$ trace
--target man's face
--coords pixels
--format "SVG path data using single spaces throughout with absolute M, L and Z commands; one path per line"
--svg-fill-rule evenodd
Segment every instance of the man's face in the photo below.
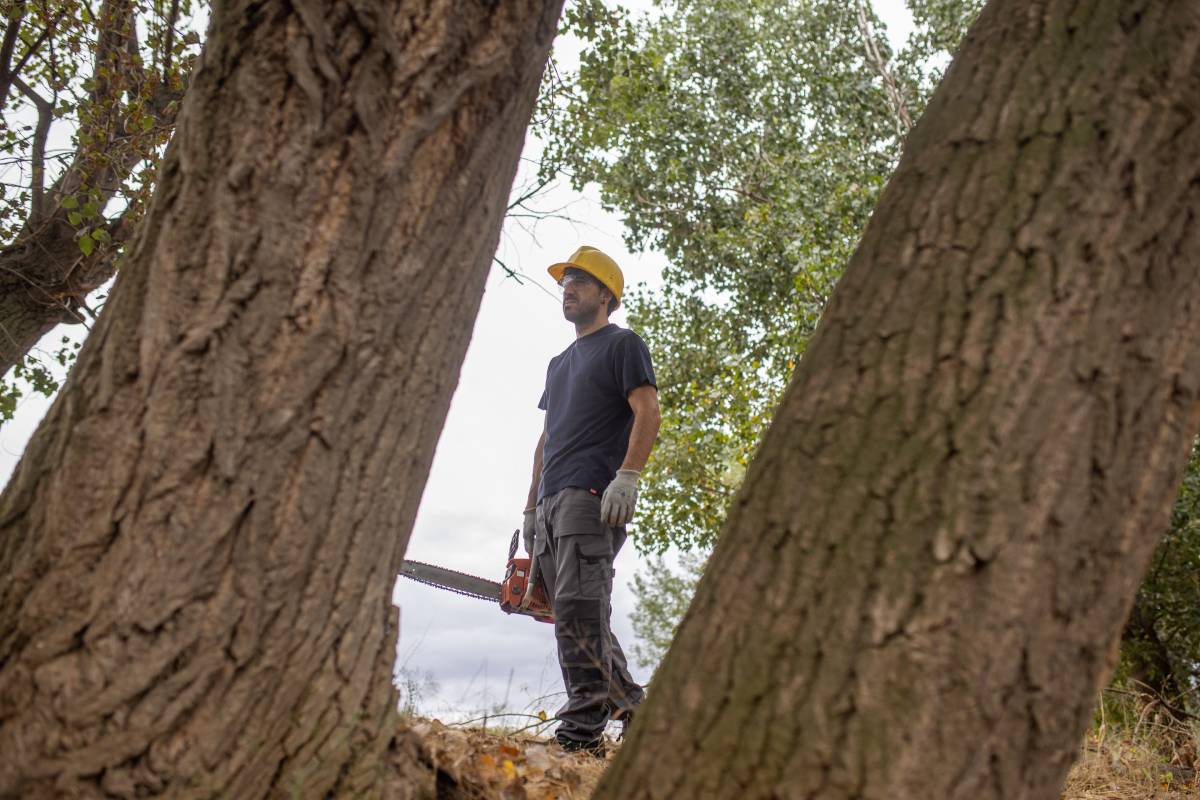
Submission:
M 607 304 L 607 296 L 605 291 L 597 280 L 581 270 L 567 269 L 559 285 L 562 295 L 563 310 L 564 318 L 573 323 L 588 322 L 594 319 L 601 307 Z

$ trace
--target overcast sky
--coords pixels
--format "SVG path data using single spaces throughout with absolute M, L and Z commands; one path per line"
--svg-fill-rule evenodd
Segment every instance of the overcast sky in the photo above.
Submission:
M 601 210 L 594 191 L 580 195 L 561 185 L 539 202 L 544 209 L 566 206 L 575 223 L 552 219 L 540 222 L 533 236 L 509 221 L 498 254 L 505 263 L 533 278 L 520 284 L 493 269 L 411 537 L 407 557 L 499 580 L 502 576 L 511 534 L 520 524 L 530 480 L 533 449 L 543 425 L 537 406 L 548 360 L 574 341 L 573 326 L 564 320 L 546 265 L 566 258 L 580 243 L 596 246 L 612 255 L 624 270 L 627 284 L 657 285 L 664 260 L 655 253 L 629 253 L 623 245 L 621 220 Z M 553 712 L 561 701 L 561 679 L 555 657 L 553 626 L 524 617 L 507 617 L 497 606 L 400 579 L 393 594 L 402 619 L 397 665 L 416 675 L 432 674 L 439 688 L 420 697 L 421 710 L 448 719 L 465 719 L 496 708 Z M 48 401 L 34 396 L 21 402 L 16 419 L 0 428 L 0 482 L 6 483 L 33 429 L 48 407 Z M 628 653 L 633 640 L 628 618 L 634 602 L 628 583 L 640 560 L 631 543 L 617 560 L 613 627 Z M 894 41 L 902 40 L 912 25 L 901 0 L 874 1 Z M 577 58 L 577 43 L 557 42 L 556 56 L 568 69 Z M 42 348 L 49 352 L 61 336 L 86 333 L 75 326 L 51 332 Z M 535 156 L 539 143 L 527 141 L 527 154 Z M 633 666 L 635 678 L 647 679 L 646 670 Z M 624 313 L 620 309 L 612 320 L 624 325 Z

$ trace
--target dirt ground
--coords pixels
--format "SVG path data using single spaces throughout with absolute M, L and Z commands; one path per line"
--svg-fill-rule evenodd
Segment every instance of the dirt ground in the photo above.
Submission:
M 448 726 L 437 721 L 416 719 L 406 723 L 405 731 L 412 755 L 433 774 L 436 796 L 468 800 L 587 800 L 621 744 L 613 742 L 605 760 L 587 754 L 566 754 L 550 740 L 532 735 Z M 1200 787 L 1194 753 L 1167 753 L 1133 737 L 1092 735 L 1088 737 L 1063 789 L 1062 800 L 1199 800 Z

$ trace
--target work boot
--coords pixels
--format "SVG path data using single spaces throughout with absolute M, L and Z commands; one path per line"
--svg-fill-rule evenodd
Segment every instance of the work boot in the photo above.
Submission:
M 602 736 L 592 740 L 578 740 L 563 736 L 556 736 L 556 742 L 564 751 L 573 753 L 578 752 L 586 753 L 601 759 L 605 758 L 606 752 L 605 742 Z
M 618 721 L 621 725 L 621 731 L 618 737 L 618 741 L 623 741 L 626 737 L 630 729 L 635 713 L 636 706 L 632 708 L 621 708 L 613 706 L 611 708 L 609 719 L 613 721 Z

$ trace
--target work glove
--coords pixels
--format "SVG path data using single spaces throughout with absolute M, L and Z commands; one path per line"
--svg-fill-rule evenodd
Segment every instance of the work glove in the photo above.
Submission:
M 522 538 L 525 550 L 529 555 L 533 555 L 536 520 L 536 507 L 525 510 L 522 528 Z
M 632 518 L 638 493 L 637 482 L 640 474 L 639 470 L 620 469 L 603 494 L 601 505 L 601 520 L 606 524 L 613 527 L 625 526 Z

